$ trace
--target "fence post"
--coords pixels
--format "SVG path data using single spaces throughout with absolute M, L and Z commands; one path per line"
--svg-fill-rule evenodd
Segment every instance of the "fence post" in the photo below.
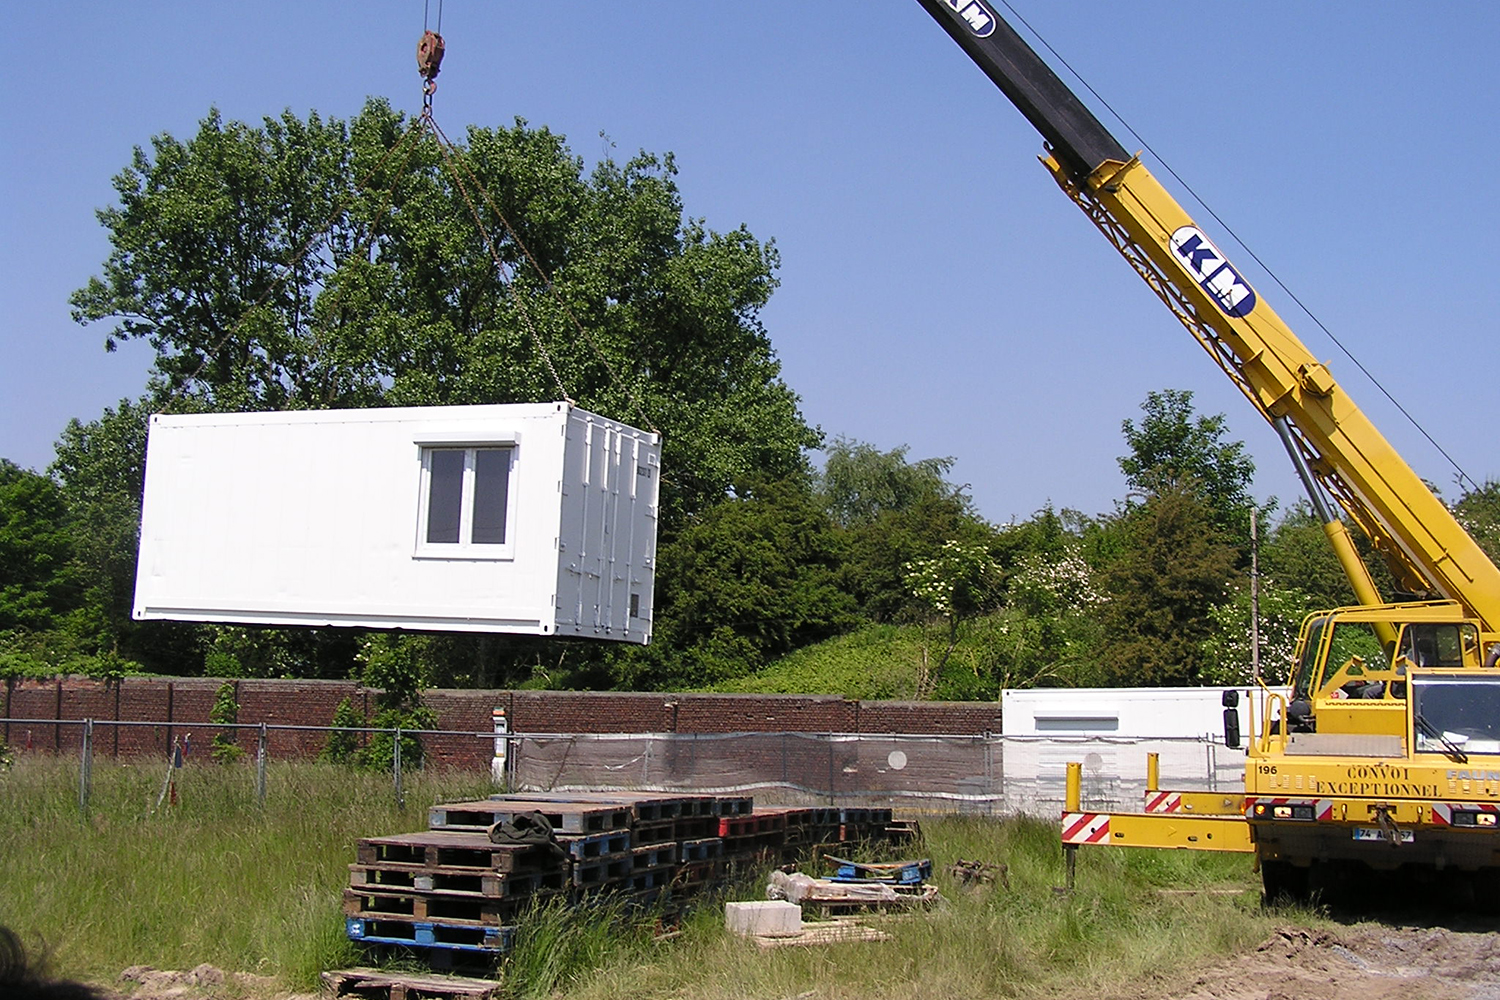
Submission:
M 256 758 L 257 771 L 256 776 L 256 791 L 258 805 L 263 809 L 265 805 L 266 795 L 267 736 L 267 724 L 263 722 L 259 725 Z
M 94 719 L 86 718 L 83 725 L 82 748 L 80 767 L 79 792 L 78 800 L 81 818 L 87 820 L 90 800 L 93 733 Z
M 397 808 L 404 811 L 405 803 L 402 779 L 402 770 L 401 751 L 402 731 L 399 725 L 394 731 L 395 737 L 393 743 L 393 766 L 394 786 Z
M 828 791 L 830 807 L 837 805 L 835 794 L 835 769 L 834 742 L 830 733 L 824 735 L 828 748 Z

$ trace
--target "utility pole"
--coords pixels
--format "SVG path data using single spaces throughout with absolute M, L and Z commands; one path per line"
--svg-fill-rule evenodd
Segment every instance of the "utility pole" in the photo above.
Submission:
M 1252 679 L 1258 685 L 1261 678 L 1259 636 L 1259 583 L 1258 560 L 1258 508 L 1252 504 L 1250 509 L 1251 567 L 1250 581 L 1251 585 L 1251 655 Z

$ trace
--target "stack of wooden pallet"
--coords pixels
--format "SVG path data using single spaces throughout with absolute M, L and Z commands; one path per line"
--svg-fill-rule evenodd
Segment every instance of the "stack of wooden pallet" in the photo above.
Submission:
M 492 960 L 511 949 L 530 906 L 559 897 L 574 905 L 605 896 L 629 906 L 655 906 L 669 914 L 699 892 L 717 887 L 728 870 L 747 861 L 787 861 L 820 845 L 884 837 L 891 820 L 889 809 L 757 808 L 749 797 L 618 792 L 527 793 L 433 806 L 426 831 L 359 840 L 344 903 L 348 937 L 368 945 L 414 949 L 438 969 Z M 556 845 L 493 842 L 489 829 L 540 813 L 552 827 Z

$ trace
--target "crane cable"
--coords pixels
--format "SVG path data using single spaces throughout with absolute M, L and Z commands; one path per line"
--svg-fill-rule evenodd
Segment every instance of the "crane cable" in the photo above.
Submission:
M 418 70 L 423 79 L 423 107 L 396 142 L 335 206 L 327 223 L 308 237 L 281 272 L 210 348 L 190 377 L 178 381 L 163 405 L 164 410 L 188 391 L 227 343 L 252 315 L 276 293 L 320 242 L 328 236 L 339 216 L 369 183 L 418 132 L 430 132 L 437 143 L 446 168 L 467 205 L 503 285 L 561 396 L 572 405 L 575 401 L 564 384 L 551 355 L 536 328 L 509 267 L 505 264 L 464 180 L 464 174 L 537 274 L 585 343 L 589 346 L 613 384 L 624 382 L 604 351 L 564 300 L 556 284 L 497 205 L 471 167 L 460 158 L 458 149 L 438 124 L 431 110 L 445 47 L 441 33 L 442 0 L 438 1 L 437 31 L 427 29 L 426 7 L 424 11 L 424 32 L 417 49 Z M 370 231 L 362 246 L 374 240 L 378 223 L 389 209 L 400 174 L 416 148 L 415 143 L 406 150 L 392 183 L 385 189 L 379 211 L 372 217 Z M 639 383 L 631 382 L 627 402 L 628 411 L 641 416 L 649 429 L 660 434 L 643 403 Z
M 1187 192 L 1262 269 L 1281 290 L 1290 298 L 1401 414 L 1448 462 L 1456 472 L 1460 486 L 1466 481 L 1477 491 L 1479 485 L 1353 353 L 1250 247 L 1171 166 L 1067 61 L 1007 0 L 999 0 L 1038 40 L 1126 130 L 1146 151 L 1150 153 Z
M 418 119 L 437 141 L 444 165 L 467 206 L 504 287 L 563 398 L 571 404 L 574 400 L 562 381 L 552 357 L 534 324 L 519 289 L 515 285 L 515 274 L 499 254 L 494 238 L 469 190 L 471 185 L 498 221 L 506 234 L 540 278 L 545 288 L 604 369 L 612 384 L 626 384 L 599 344 L 564 299 L 550 273 L 546 270 L 496 203 L 486 187 L 438 123 L 432 111 L 432 96 L 444 49 L 442 37 L 427 30 L 419 44 L 417 58 L 419 70 L 424 79 L 422 111 Z M 652 432 L 660 434 L 641 400 L 640 384 L 637 380 L 628 383 L 627 411 L 640 416 Z

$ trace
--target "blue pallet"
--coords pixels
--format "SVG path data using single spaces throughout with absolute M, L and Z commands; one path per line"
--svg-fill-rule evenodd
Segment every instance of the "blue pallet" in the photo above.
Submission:
M 932 863 L 928 858 L 917 861 L 895 865 L 891 864 L 869 865 L 845 862 L 840 864 L 831 880 L 838 882 L 878 882 L 900 885 L 914 885 L 922 883 L 932 878 Z
M 514 944 L 516 927 L 450 925 L 434 922 L 412 922 L 355 917 L 346 917 L 346 933 L 349 939 L 356 942 L 463 951 L 498 955 L 510 951 Z

